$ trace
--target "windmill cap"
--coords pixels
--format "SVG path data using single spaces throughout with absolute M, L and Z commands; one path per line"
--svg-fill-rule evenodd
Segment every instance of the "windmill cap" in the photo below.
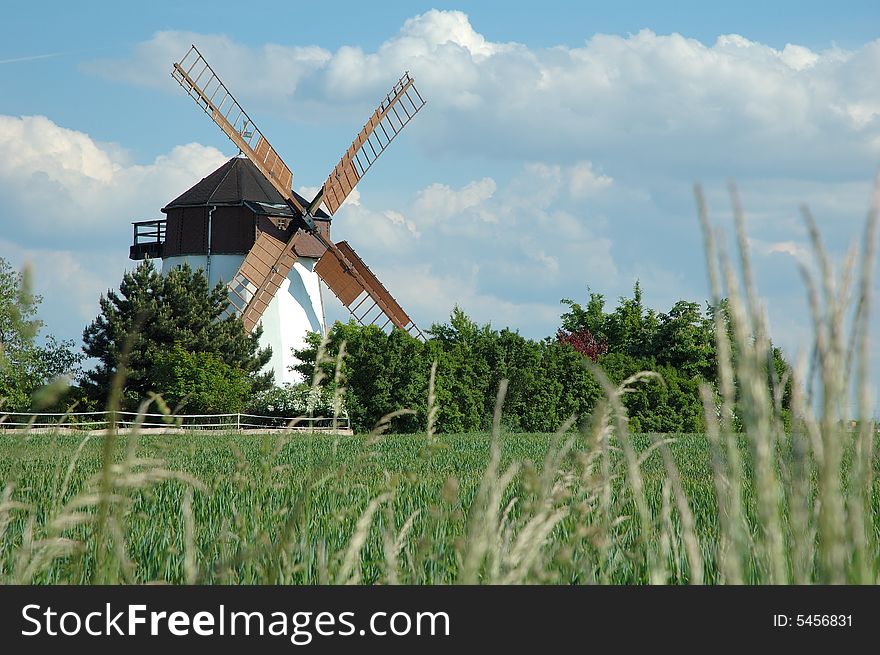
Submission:
M 254 213 L 273 216 L 294 217 L 294 213 L 281 195 L 265 178 L 251 161 L 242 157 L 233 157 L 228 161 L 162 208 L 163 213 L 179 207 L 226 206 L 248 206 Z M 315 218 L 329 220 L 329 215 L 319 208 L 315 213 Z M 295 192 L 291 193 L 304 206 L 308 204 L 307 200 Z

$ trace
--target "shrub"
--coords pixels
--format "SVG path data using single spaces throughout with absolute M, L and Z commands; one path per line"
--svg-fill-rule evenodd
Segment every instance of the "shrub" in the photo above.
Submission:
M 285 418 L 294 418 L 308 416 L 332 417 L 334 413 L 334 396 L 333 389 L 329 387 L 322 387 L 314 388 L 307 383 L 289 384 L 277 386 L 253 396 L 248 403 L 248 411 L 256 415 Z M 345 415 L 345 409 L 343 405 L 340 415 Z
M 242 411 L 250 394 L 251 383 L 246 373 L 225 363 L 214 353 L 199 352 L 189 353 L 178 343 L 169 351 L 163 351 L 157 356 L 151 377 L 155 382 L 157 392 L 161 393 L 173 410 L 178 405 L 187 413 L 205 414 L 236 413 Z

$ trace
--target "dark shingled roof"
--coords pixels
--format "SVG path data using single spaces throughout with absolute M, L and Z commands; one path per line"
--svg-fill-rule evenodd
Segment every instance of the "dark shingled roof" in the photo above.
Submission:
M 265 178 L 251 161 L 242 157 L 234 157 L 164 207 L 161 211 L 167 213 L 167 210 L 180 207 L 215 206 L 233 206 L 246 205 L 257 214 L 275 216 L 294 216 L 293 212 L 279 193 Z M 303 205 L 309 204 L 306 200 L 294 191 L 293 196 Z M 325 212 L 318 208 L 315 218 L 330 218 Z

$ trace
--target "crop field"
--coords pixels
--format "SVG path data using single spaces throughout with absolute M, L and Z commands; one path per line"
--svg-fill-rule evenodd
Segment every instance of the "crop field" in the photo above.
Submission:
M 441 583 L 457 581 L 468 535 L 468 513 L 489 460 L 489 434 L 447 435 L 428 446 L 424 436 L 383 436 L 378 438 L 314 436 L 290 438 L 203 434 L 140 438 L 131 475 L 144 477 L 131 483 L 118 507 L 117 522 L 124 534 L 125 554 L 115 549 L 121 574 L 135 581 L 261 582 L 276 581 L 311 583 L 339 573 L 360 520 L 375 498 L 384 499 L 372 518 L 355 572 L 365 582 L 385 582 L 388 554 L 383 541 L 388 529 L 396 541 L 407 524 L 397 556 L 402 582 Z M 36 538 L 53 536 L 52 523 L 67 505 L 88 504 L 90 480 L 101 474 L 101 440 L 42 436 L 0 438 L 0 478 L 14 485 L 14 497 L 22 509 L 12 513 L 2 544 L 4 570 L 14 571 L 26 530 L 34 530 Z M 526 576 L 542 582 L 589 582 L 606 573 L 613 582 L 644 582 L 639 555 L 630 558 L 626 521 L 617 528 L 621 540 L 607 556 L 616 559 L 605 572 L 596 557 L 602 546 L 592 535 L 590 496 L 572 480 L 553 503 L 567 512 L 553 527 L 539 565 Z M 713 541 L 717 522 L 707 440 L 704 435 L 677 435 L 671 451 L 680 468 L 683 486 L 695 509 L 698 534 L 707 545 Z M 553 437 L 545 434 L 513 434 L 501 436 L 501 468 L 519 462 L 518 473 L 503 495 L 512 517 L 533 512 L 536 489 Z M 93 547 L 56 558 L 33 577 L 36 582 L 87 582 L 93 578 L 97 553 Z M 655 453 L 643 465 L 652 506 L 661 514 L 663 463 Z M 88 542 L 95 507 L 82 507 L 64 535 Z M 575 476 L 586 447 L 579 437 L 558 467 Z M 127 445 L 121 437 L 114 459 L 125 461 Z M 641 450 L 653 439 L 639 436 L 637 443 Z M 188 520 L 184 507 L 192 507 Z
M 710 446 L 706 435 L 636 435 L 631 441 L 639 455 L 641 492 L 634 492 L 620 449 L 612 443 L 603 451 L 585 435 L 499 434 L 500 457 L 493 475 L 490 434 L 448 435 L 427 441 L 424 435 L 361 437 L 200 434 L 117 438 L 109 472 L 112 490 L 106 503 L 99 502 L 104 444 L 101 439 L 66 436 L 0 436 L 0 476 L 7 488 L 0 520 L 3 577 L 8 581 L 45 583 L 132 582 L 258 583 L 395 582 L 424 584 L 480 581 L 558 583 L 687 583 L 695 579 L 707 583 L 721 582 L 725 562 L 719 540 L 719 516 Z M 744 581 L 764 582 L 769 574 L 760 544 L 741 544 Z M 751 484 L 742 487 L 744 525 L 759 530 Z M 744 479 L 752 479 L 746 442 L 739 446 L 745 462 Z M 648 508 L 644 523 L 636 499 L 643 493 Z M 687 501 L 684 511 L 676 495 L 680 489 Z

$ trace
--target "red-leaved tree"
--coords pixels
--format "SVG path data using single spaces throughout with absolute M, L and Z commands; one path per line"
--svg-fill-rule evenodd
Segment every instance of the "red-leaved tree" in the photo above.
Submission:
M 576 351 L 596 362 L 600 356 L 608 352 L 608 346 L 606 341 L 598 339 L 586 328 L 572 332 L 568 332 L 560 328 L 557 332 L 556 338 L 558 343 L 571 345 Z

